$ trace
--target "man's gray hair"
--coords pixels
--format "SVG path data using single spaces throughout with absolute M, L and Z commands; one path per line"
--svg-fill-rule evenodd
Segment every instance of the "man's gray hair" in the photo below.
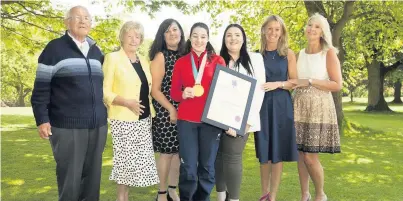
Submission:
M 79 5 L 77 6 L 75 6 L 71 8 L 66 12 L 65 17 L 64 19 L 66 20 L 70 18 L 71 16 L 71 14 L 74 9 L 78 9 L 79 8 L 86 10 L 90 17 L 91 17 L 91 16 L 87 8 L 83 6 Z

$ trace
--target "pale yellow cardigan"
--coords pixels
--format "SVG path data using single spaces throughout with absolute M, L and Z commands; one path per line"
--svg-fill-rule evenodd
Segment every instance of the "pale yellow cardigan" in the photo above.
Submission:
M 121 47 L 120 50 L 115 52 L 110 53 L 106 55 L 104 61 L 103 66 L 104 80 L 103 84 L 104 100 L 107 106 L 108 110 L 108 118 L 113 119 L 127 121 L 137 121 L 140 117 L 134 113 L 126 107 L 116 105 L 112 105 L 113 100 L 115 99 L 117 95 L 127 99 L 132 99 L 139 100 L 140 97 L 141 81 L 139 77 L 126 54 Z M 142 67 L 147 78 L 150 93 L 151 93 L 152 81 L 149 65 L 149 60 L 142 56 L 137 55 L 140 60 Z M 155 111 L 152 104 L 152 99 L 149 93 L 150 112 L 153 118 L 155 115 Z

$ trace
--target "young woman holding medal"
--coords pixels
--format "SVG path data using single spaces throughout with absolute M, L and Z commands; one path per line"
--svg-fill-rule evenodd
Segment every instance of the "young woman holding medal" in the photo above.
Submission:
M 226 29 L 224 33 L 220 54 L 224 59 L 230 69 L 237 71 L 241 73 L 255 78 L 257 81 L 251 108 L 247 122 L 246 134 L 243 136 L 236 136 L 234 130 L 230 128 L 226 135 L 222 135 L 215 165 L 216 180 L 217 201 L 223 201 L 227 200 L 232 201 L 239 201 L 240 193 L 240 189 L 242 178 L 242 154 L 249 135 L 248 132 L 254 132 L 260 130 L 260 116 L 259 114 L 264 95 L 264 91 L 260 86 L 265 83 L 265 69 L 262 55 L 258 53 L 248 53 L 247 50 L 246 35 L 243 28 L 237 24 L 230 24 Z
M 209 42 L 209 30 L 206 24 L 198 22 L 191 26 L 190 37 L 186 44 L 186 55 L 178 59 L 174 66 L 171 87 L 171 96 L 173 100 L 179 102 L 177 123 L 180 147 L 179 154 L 181 163 L 180 168 L 179 184 L 180 200 L 185 201 L 195 200 L 202 201 L 209 200 L 210 194 L 215 184 L 215 171 L 214 166 L 222 130 L 218 128 L 201 122 L 201 118 L 210 88 L 215 69 L 217 64 L 225 66 L 225 62 L 220 56 L 216 55 L 213 47 Z
M 255 145 L 256 153 L 260 163 L 261 184 L 262 196 L 259 201 L 275 201 L 277 193 L 280 183 L 283 166 L 283 162 L 297 161 L 298 157 L 294 124 L 293 106 L 289 90 L 294 86 L 289 80 L 297 78 L 296 61 L 295 54 L 288 47 L 288 34 L 283 20 L 278 15 L 273 15 L 268 17 L 261 28 L 261 47 L 260 51 L 264 58 L 266 74 L 266 83 L 262 86 L 266 92 L 260 113 L 261 121 L 261 130 L 255 134 Z

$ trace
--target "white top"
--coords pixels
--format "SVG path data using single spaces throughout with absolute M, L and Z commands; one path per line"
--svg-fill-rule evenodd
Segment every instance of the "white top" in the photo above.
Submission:
M 86 57 L 87 57 L 89 49 L 89 42 L 88 44 L 87 40 L 85 40 L 82 42 L 75 39 L 69 32 L 68 30 L 67 32 L 68 34 L 73 40 L 76 44 L 77 46 L 84 55 Z
M 312 79 L 325 80 L 329 80 L 329 76 L 327 71 L 326 62 L 326 56 L 327 52 L 322 51 L 318 53 L 312 54 L 307 54 L 303 48 L 299 53 L 297 64 L 297 74 L 299 79 Z
M 253 69 L 252 71 L 253 75 L 248 75 L 248 73 L 244 67 L 240 63 L 239 66 L 239 72 L 250 77 L 252 77 L 256 79 L 257 80 L 250 111 L 248 117 L 247 124 L 251 125 L 251 126 L 248 132 L 251 132 L 260 131 L 261 127 L 260 120 L 260 111 L 262 104 L 265 92 L 260 86 L 266 82 L 264 62 L 262 55 L 259 53 L 249 52 L 249 54 L 251 61 Z M 232 70 L 235 70 L 234 67 L 231 67 Z

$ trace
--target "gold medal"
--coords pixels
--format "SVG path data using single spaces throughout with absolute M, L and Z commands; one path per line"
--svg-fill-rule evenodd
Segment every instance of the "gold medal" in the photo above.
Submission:
M 194 85 L 193 88 L 194 96 L 199 97 L 203 95 L 204 93 L 204 89 L 202 85 L 198 84 Z

